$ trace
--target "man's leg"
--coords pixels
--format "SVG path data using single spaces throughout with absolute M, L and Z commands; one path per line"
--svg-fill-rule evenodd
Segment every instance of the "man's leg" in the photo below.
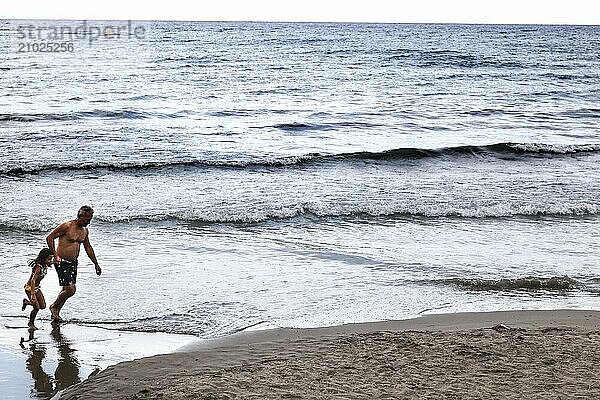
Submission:
M 65 322 L 59 315 L 62 308 L 67 300 L 75 294 L 76 290 L 76 284 L 72 284 L 65 287 L 64 285 L 62 289 L 54 303 L 50 307 L 52 319 L 58 322 Z

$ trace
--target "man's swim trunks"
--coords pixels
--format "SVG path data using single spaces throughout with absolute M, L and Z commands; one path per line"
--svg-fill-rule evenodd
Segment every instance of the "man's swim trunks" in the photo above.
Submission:
M 71 261 L 62 259 L 59 265 L 54 268 L 57 272 L 60 286 L 68 286 L 76 283 L 77 271 L 77 260 Z

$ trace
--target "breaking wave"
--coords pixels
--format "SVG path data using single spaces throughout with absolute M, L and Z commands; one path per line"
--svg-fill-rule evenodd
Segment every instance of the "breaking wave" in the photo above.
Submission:
M 95 223 L 111 224 L 130 223 L 157 223 L 203 225 L 214 224 L 253 224 L 285 221 L 297 218 L 307 218 L 315 221 L 329 219 L 358 220 L 370 220 L 374 219 L 427 221 L 443 218 L 448 219 L 489 219 L 512 218 L 542 218 L 559 220 L 597 217 L 600 213 L 600 205 L 590 203 L 543 205 L 535 206 L 501 205 L 482 207 L 441 207 L 435 204 L 423 204 L 412 208 L 402 205 L 369 204 L 348 206 L 328 204 L 298 204 L 281 207 L 272 207 L 268 209 L 252 208 L 220 209 L 216 206 L 208 207 L 203 210 L 165 211 L 158 213 L 151 211 L 138 210 L 139 214 L 122 214 L 120 210 L 115 210 L 118 214 L 111 214 L 111 210 L 105 210 L 94 217 Z M 60 221 L 18 219 L 18 218 L 0 221 L 0 232 L 13 232 L 17 231 L 32 232 L 40 232 L 52 230 Z
M 595 289 L 588 289 L 585 284 L 567 276 L 542 277 L 530 276 L 511 279 L 488 279 L 466 278 L 456 278 L 441 280 L 437 283 L 452 285 L 465 289 L 479 291 L 515 291 L 519 290 L 530 291 L 584 291 L 595 292 Z
M 500 159 L 543 156 L 548 157 L 600 152 L 600 144 L 559 145 L 555 144 L 529 143 L 501 143 L 492 145 L 476 146 L 461 146 L 436 149 L 414 148 L 402 148 L 373 152 L 366 151 L 335 154 L 328 154 L 312 153 L 301 155 L 266 158 L 219 160 L 205 160 L 197 159 L 166 161 L 145 161 L 137 163 L 121 162 L 123 163 L 99 162 L 76 164 L 54 164 L 27 166 L 15 166 L 7 165 L 0 168 L 0 174 L 8 175 L 31 174 L 45 172 L 109 170 L 114 171 L 130 171 L 151 170 L 169 168 L 230 168 L 239 169 L 264 167 L 268 168 L 301 166 L 313 163 L 340 163 L 358 161 L 379 161 L 392 162 L 406 160 L 467 157 L 488 157 Z

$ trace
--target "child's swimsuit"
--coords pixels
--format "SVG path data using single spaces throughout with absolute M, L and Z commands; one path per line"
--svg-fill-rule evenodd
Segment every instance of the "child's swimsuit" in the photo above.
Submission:
M 31 292 L 32 290 L 31 285 L 30 287 L 29 282 L 35 273 L 35 269 L 39 266 L 41 270 L 41 271 L 36 282 L 35 281 L 36 286 L 34 292 L 36 293 L 39 291 L 40 287 L 39 285 L 42 279 L 46 276 L 48 268 L 40 265 L 39 264 L 35 264 L 32 268 L 32 272 L 28 281 L 24 286 L 24 288 L 27 292 Z

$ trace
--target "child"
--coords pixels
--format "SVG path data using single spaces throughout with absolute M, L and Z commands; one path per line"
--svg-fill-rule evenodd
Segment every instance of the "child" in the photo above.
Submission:
M 29 265 L 32 269 L 31 275 L 24 287 L 28 298 L 23 300 L 22 308 L 23 312 L 29 304 L 33 307 L 30 315 L 28 327 L 31 332 L 38 328 L 34 325 L 34 321 L 39 309 L 45 309 L 46 307 L 45 299 L 39 285 L 41 281 L 45 276 L 49 267 L 53 260 L 53 254 L 49 248 L 43 248 L 38 255 L 36 259 L 32 260 Z

